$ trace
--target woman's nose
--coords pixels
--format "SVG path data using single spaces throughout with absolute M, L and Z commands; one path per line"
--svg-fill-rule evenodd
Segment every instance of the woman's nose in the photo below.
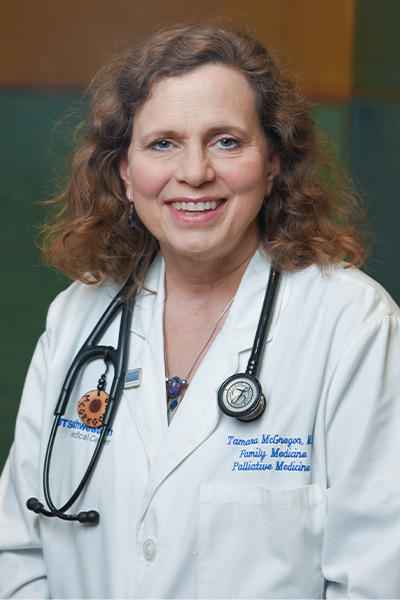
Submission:
M 199 147 L 192 147 L 185 150 L 180 157 L 179 164 L 176 171 L 176 177 L 178 181 L 186 183 L 193 187 L 200 187 L 203 183 L 212 181 L 215 177 L 215 171 L 209 156 L 203 148 Z

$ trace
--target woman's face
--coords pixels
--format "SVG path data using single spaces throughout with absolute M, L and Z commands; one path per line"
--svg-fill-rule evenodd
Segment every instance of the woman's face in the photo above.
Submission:
M 276 154 L 269 148 L 259 122 L 252 91 L 244 75 L 230 67 L 208 65 L 181 76 L 163 79 L 154 86 L 150 97 L 136 116 L 133 125 L 132 139 L 126 157 L 121 161 L 120 174 L 125 184 L 127 197 L 134 202 L 137 213 L 144 224 L 158 240 L 165 256 L 186 257 L 201 259 L 218 259 L 228 256 L 246 257 L 258 246 L 258 233 L 256 219 L 264 198 L 270 191 L 279 169 L 279 160 Z

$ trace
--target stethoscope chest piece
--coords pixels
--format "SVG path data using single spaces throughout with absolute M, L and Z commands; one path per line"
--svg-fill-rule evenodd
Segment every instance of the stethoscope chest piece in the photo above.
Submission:
M 266 401 L 259 382 L 255 377 L 247 373 L 237 373 L 226 379 L 219 389 L 218 396 L 218 402 L 222 411 L 229 416 L 235 417 L 244 421 L 250 421 L 259 418 L 264 412 L 266 405 Z

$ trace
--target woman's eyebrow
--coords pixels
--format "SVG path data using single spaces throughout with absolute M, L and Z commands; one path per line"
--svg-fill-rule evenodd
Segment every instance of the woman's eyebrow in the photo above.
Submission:
M 205 127 L 201 135 L 208 137 L 219 134 L 224 134 L 235 135 L 243 137 L 247 134 L 247 130 L 243 127 L 238 126 L 237 124 L 233 124 L 226 122 L 209 127 Z M 188 135 L 186 131 L 181 131 L 177 128 L 175 129 L 169 128 L 171 129 L 155 129 L 145 132 L 139 136 L 144 141 L 164 138 L 185 137 Z

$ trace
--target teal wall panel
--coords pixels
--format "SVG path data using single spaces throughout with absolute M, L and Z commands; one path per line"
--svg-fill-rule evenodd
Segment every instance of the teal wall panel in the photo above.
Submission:
M 353 100 L 351 106 L 351 133 L 350 166 L 355 180 L 359 182 L 364 189 L 364 193 L 368 205 L 372 231 L 372 259 L 368 265 L 372 276 L 379 281 L 400 305 L 400 237 L 399 233 L 400 215 L 400 100 L 375 101 Z
M 60 157 L 69 151 L 60 138 L 54 138 L 53 129 L 67 107 L 71 107 L 80 97 L 76 94 L 64 94 L 1 90 L 0 95 L 0 198 L 2 210 L 0 242 L 1 246 L 0 254 L 2 283 L 0 296 L 1 324 L 0 368 L 1 374 L 0 419 L 0 470 L 13 436 L 14 422 L 27 368 L 37 339 L 44 328 L 48 304 L 68 282 L 41 264 L 39 252 L 35 246 L 36 227 L 44 219 L 44 210 L 36 204 L 48 197 L 52 186 L 50 180 L 60 166 Z
M 370 247 L 371 255 L 366 265 L 367 272 L 381 283 L 400 305 L 400 237 L 399 233 L 400 213 L 400 179 L 399 175 L 400 155 L 400 100 L 353 100 L 348 102 L 315 106 L 314 115 L 318 128 L 326 133 L 336 148 L 342 163 L 347 165 L 356 187 L 367 207 L 371 231 Z
M 328 139 L 329 143 L 333 145 L 341 162 L 346 166 L 348 161 L 350 144 L 350 129 L 351 107 L 350 102 L 341 102 L 329 104 L 319 104 L 314 106 L 313 113 L 316 125 L 320 132 Z
M 356 6 L 353 69 L 353 98 L 351 104 L 351 130 L 350 167 L 355 179 L 360 182 L 365 191 L 370 210 L 373 239 L 372 249 L 371 274 L 386 287 L 396 300 L 400 304 L 400 237 L 398 232 L 400 219 L 400 185 L 399 181 L 400 145 L 400 2 L 396 0 L 358 0 Z
M 399 0 L 358 0 L 356 4 L 354 43 L 353 80 L 353 91 L 356 95 L 365 94 L 383 97 L 396 95 L 398 97 L 400 90 L 400 5 Z

